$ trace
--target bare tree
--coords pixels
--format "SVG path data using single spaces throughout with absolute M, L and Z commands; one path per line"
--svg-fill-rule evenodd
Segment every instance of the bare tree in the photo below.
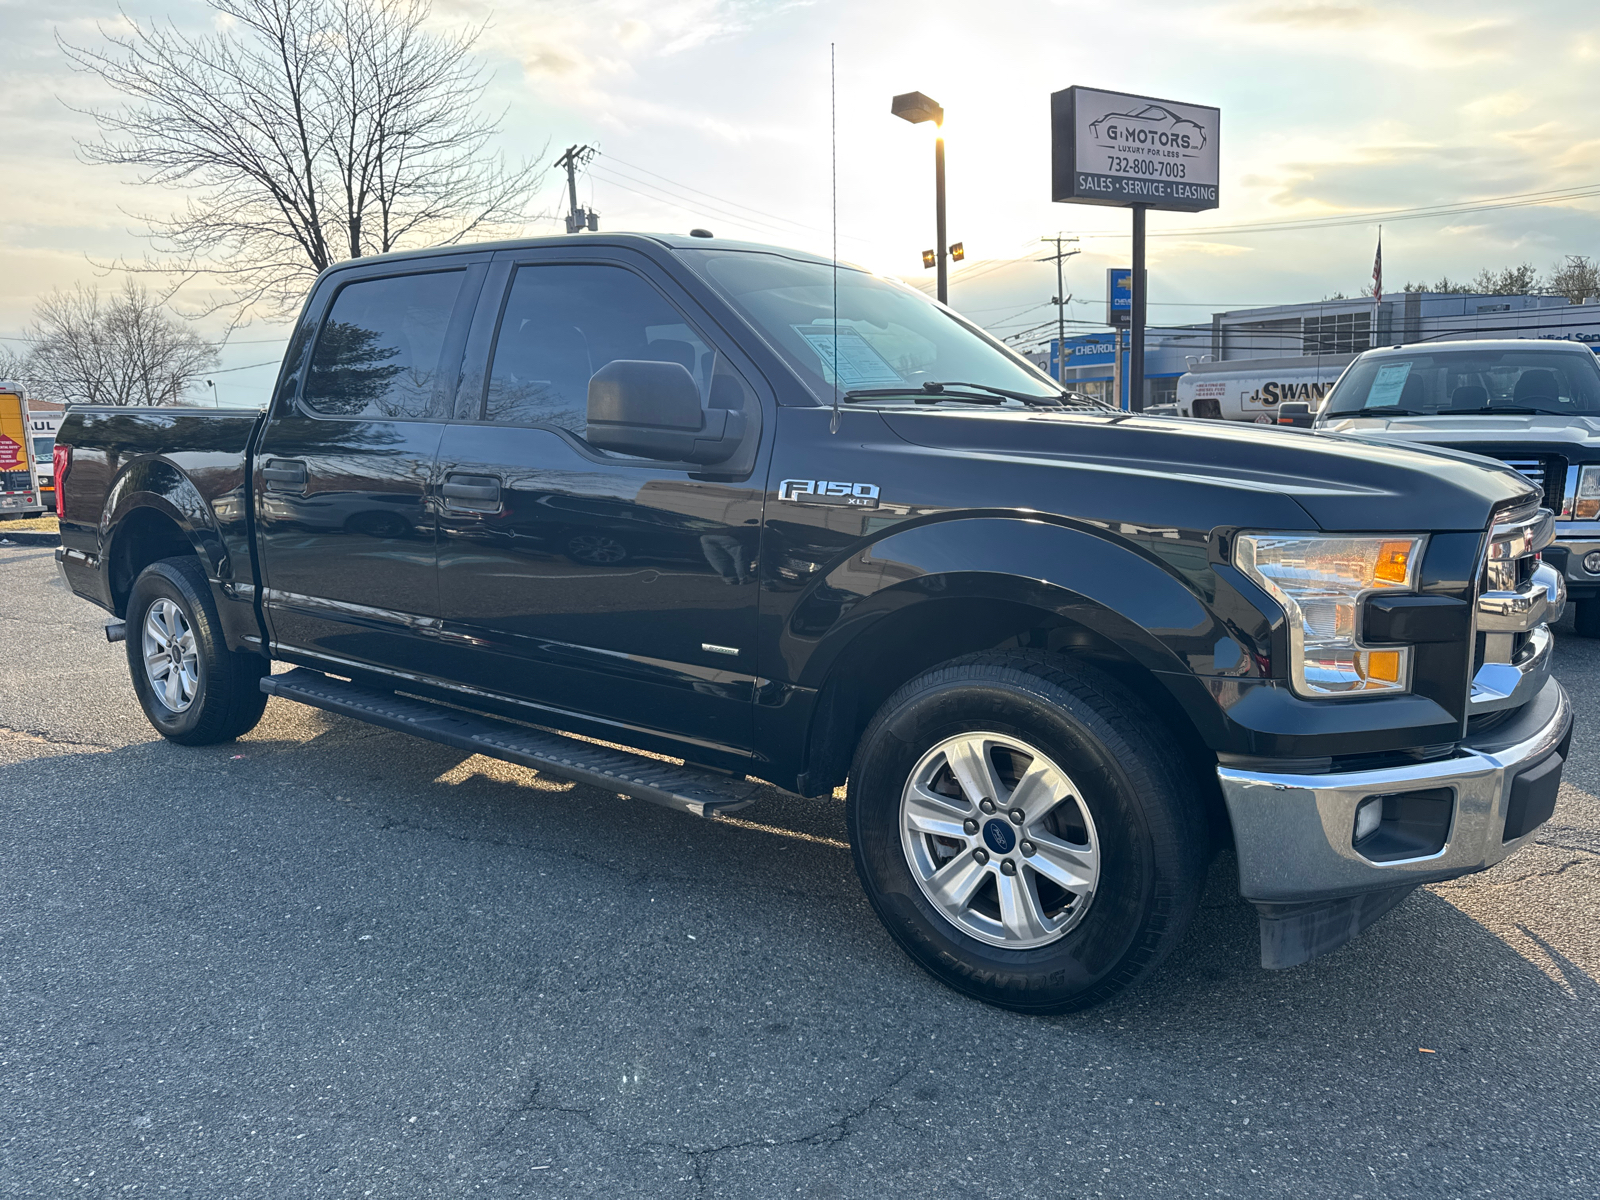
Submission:
M 17 352 L 8 347 L 0 346 L 0 383 L 11 383 L 26 386 L 31 378 L 31 366 L 28 356 Z
M 488 80 L 471 56 L 482 27 L 442 38 L 423 31 L 431 10 L 427 0 L 205 0 L 222 19 L 220 32 L 190 36 L 169 25 L 143 25 L 124 17 L 128 32 L 101 30 L 109 46 L 96 50 L 60 43 L 69 60 L 129 98 L 119 109 L 95 111 L 102 139 L 82 148 L 90 162 L 135 167 L 144 182 L 189 190 L 185 205 L 173 217 L 143 217 L 158 256 L 145 269 L 172 271 L 178 278 L 209 277 L 225 286 L 238 306 L 277 316 L 295 308 L 317 272 L 340 260 L 520 227 L 540 176 L 533 163 L 511 166 L 488 148 L 500 125 L 477 111 Z
M 1482 268 L 1467 290 L 1478 294 L 1493 295 L 1527 295 L 1542 292 L 1545 284 L 1535 267 L 1529 262 L 1519 266 L 1505 267 L 1497 272 Z
M 1600 296 L 1600 268 L 1589 256 L 1577 255 L 1567 255 L 1564 262 L 1553 269 L 1547 281 L 1548 290 L 1554 294 L 1564 296 L 1573 304 L 1580 304 L 1587 298 Z
M 72 292 L 54 291 L 39 302 L 29 333 L 33 348 L 22 374 L 36 396 L 57 402 L 123 406 L 176 404 L 205 371 L 217 362 L 217 352 L 180 319 L 170 315 L 142 284 L 128 279 L 119 293 L 104 301 L 96 288 L 76 287 Z

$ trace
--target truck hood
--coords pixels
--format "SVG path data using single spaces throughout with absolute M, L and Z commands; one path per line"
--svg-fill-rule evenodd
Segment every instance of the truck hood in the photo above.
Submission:
M 882 411 L 883 420 L 896 435 L 914 444 L 994 459 L 1010 459 L 1041 465 L 1080 466 L 1144 477 L 1147 491 L 1178 482 L 1241 494 L 1234 524 L 1259 524 L 1272 505 L 1263 503 L 1263 492 L 1291 499 L 1321 529 L 1331 532 L 1407 530 L 1484 530 L 1495 508 L 1534 497 L 1536 489 L 1512 469 L 1474 456 L 1335 434 L 1206 420 L 1118 415 L 992 412 L 943 409 L 936 412 Z
M 1435 445 L 1487 453 L 1505 453 L 1548 451 L 1565 454 L 1573 461 L 1600 461 L 1600 415 L 1511 415 L 1479 414 L 1475 415 L 1404 418 L 1351 417 L 1330 419 L 1326 425 L 1319 426 L 1319 431 L 1379 438 L 1389 442 Z

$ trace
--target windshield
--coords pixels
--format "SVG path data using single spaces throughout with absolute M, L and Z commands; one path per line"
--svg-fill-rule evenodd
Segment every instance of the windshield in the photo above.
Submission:
M 1324 407 L 1324 416 L 1444 415 L 1501 411 L 1569 414 L 1600 412 L 1600 369 L 1592 352 L 1585 350 L 1526 349 L 1498 350 L 1437 347 L 1406 354 L 1387 354 L 1357 359 L 1340 380 Z
M 682 250 L 678 252 L 783 356 L 822 403 L 833 401 L 836 351 L 839 392 L 905 388 L 917 392 L 927 383 L 959 382 L 1012 390 L 1034 396 L 1057 396 L 1061 389 L 1030 364 L 913 290 L 842 264 L 838 269 L 838 337 L 833 324 L 833 269 L 830 264 L 794 260 L 774 253 L 727 250 Z

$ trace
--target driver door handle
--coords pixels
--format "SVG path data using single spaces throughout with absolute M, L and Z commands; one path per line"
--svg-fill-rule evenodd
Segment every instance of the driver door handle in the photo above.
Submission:
M 267 462 L 262 468 L 261 473 L 268 490 L 281 491 L 303 491 L 307 482 L 307 465 L 302 461 L 274 459 Z
M 447 476 L 439 491 L 449 508 L 470 511 L 496 511 L 500 507 L 501 493 L 499 481 L 491 476 L 453 474 Z

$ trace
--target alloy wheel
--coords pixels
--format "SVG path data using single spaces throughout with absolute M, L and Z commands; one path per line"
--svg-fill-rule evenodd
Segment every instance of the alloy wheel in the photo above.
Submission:
M 925 896 L 945 919 L 976 939 L 1009 949 L 1033 949 L 1059 940 L 1082 920 L 1092 901 L 1099 877 L 1100 851 L 1093 821 L 1073 781 L 1040 750 L 1015 737 L 989 732 L 967 732 L 938 743 L 919 759 L 904 788 L 900 808 L 902 845 L 912 872 Z

